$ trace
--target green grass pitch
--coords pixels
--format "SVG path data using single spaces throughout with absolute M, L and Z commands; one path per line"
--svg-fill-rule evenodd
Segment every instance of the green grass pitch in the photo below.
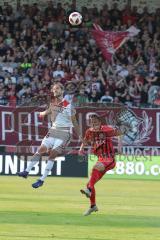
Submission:
M 97 204 L 100 210 L 99 212 L 86 217 L 82 215 L 89 205 L 88 199 L 80 194 L 79 189 L 85 185 L 88 179 L 80 178 L 47 178 L 44 186 L 38 189 L 32 189 L 30 184 L 37 179 L 34 177 L 30 177 L 26 180 L 13 176 L 0 176 L 0 240 L 88 240 L 160 240 L 160 181 L 116 180 L 104 179 L 96 184 L 97 194 Z

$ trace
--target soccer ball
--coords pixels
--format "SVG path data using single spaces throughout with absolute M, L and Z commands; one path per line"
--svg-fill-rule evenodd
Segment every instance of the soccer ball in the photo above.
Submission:
M 69 16 L 69 23 L 73 26 L 77 26 L 81 24 L 82 22 L 82 15 L 78 12 L 72 12 Z

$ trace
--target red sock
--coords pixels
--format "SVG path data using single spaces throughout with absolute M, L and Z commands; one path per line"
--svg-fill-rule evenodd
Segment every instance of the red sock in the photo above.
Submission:
M 90 203 L 91 206 L 96 205 L 96 199 L 95 201 L 96 196 L 96 192 L 94 187 L 93 187 L 91 192 Z M 89 186 L 89 182 L 87 185 L 87 188 L 91 188 Z
M 91 206 L 96 205 L 96 192 L 94 187 L 93 186 L 91 194 L 90 201 Z
M 115 162 L 112 163 L 107 167 L 106 168 L 103 172 L 98 171 L 100 170 L 94 169 L 92 171 L 91 176 L 89 181 L 87 185 L 87 189 L 88 187 L 91 191 L 91 195 L 90 200 L 91 206 L 92 206 L 96 204 L 96 192 L 94 186 L 96 183 L 97 182 L 100 180 L 107 171 L 115 167 Z
M 90 179 L 87 185 L 87 188 L 91 189 L 91 193 L 90 202 L 91 206 L 96 205 L 96 192 L 94 187 L 95 183 L 101 179 L 105 172 L 100 172 L 99 170 L 95 169 L 93 169 L 92 172 Z

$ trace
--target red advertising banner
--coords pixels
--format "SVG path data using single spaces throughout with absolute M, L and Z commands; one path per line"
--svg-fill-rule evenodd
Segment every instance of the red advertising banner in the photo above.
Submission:
M 49 118 L 42 121 L 38 116 L 40 111 L 42 111 L 42 108 L 28 107 L 18 107 L 16 108 L 4 107 L 0 106 L 0 146 L 11 146 L 15 147 L 22 146 L 39 146 L 43 138 L 47 134 L 48 129 L 51 125 Z M 160 147 L 160 109 L 130 109 L 123 118 L 124 122 L 128 121 L 132 126 L 131 131 L 128 132 L 127 135 L 122 138 L 122 142 L 123 146 L 152 147 Z M 83 135 L 85 130 L 88 126 L 88 118 L 91 113 L 96 112 L 102 115 L 104 120 L 110 124 L 114 125 L 115 121 L 115 115 L 118 110 L 114 108 L 96 107 L 98 108 L 88 106 L 87 108 L 77 108 L 77 119 L 79 123 L 80 129 Z M 78 138 L 74 137 L 71 142 L 71 146 L 79 146 Z

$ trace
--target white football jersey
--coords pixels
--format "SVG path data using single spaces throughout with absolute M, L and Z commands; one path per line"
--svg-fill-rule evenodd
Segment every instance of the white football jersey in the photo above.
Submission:
M 75 115 L 76 111 L 75 110 L 71 104 L 72 103 L 70 103 L 64 99 L 63 99 L 61 103 L 57 105 L 56 105 L 53 103 L 50 104 L 49 111 L 51 115 L 52 127 L 56 128 L 57 127 L 73 127 L 73 122 L 72 124 L 71 116 Z

